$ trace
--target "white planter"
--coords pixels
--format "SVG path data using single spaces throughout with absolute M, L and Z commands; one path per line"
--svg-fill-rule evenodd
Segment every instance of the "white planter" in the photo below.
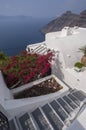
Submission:
M 78 72 L 84 71 L 85 69 L 85 67 L 80 68 L 76 67 L 74 67 L 74 70 Z
M 28 83 L 17 88 L 15 88 L 11 90 L 13 94 L 14 95 L 24 91 L 25 90 L 26 90 L 34 86 L 35 85 L 39 84 L 43 82 L 52 78 L 52 76 L 61 87 L 62 85 L 62 89 L 60 90 L 58 90 L 58 92 L 63 90 L 65 88 L 63 86 L 65 85 L 54 75 L 49 75 L 51 76 L 47 76 L 38 80 L 34 81 L 30 83 Z M 42 96 L 43 96 L 43 95 L 42 94 Z
M 34 110 L 38 106 L 42 105 L 48 102 L 49 101 L 53 100 L 54 98 L 58 98 L 60 96 L 65 95 L 63 94 L 68 93 L 69 89 L 67 86 L 54 75 L 51 75 L 46 77 L 33 82 L 29 83 L 18 88 L 16 88 L 12 90 L 11 91 L 13 95 L 20 92 L 33 86 L 34 85 L 38 84 L 51 78 L 54 77 L 54 78 L 63 88 L 56 92 L 40 96 L 32 97 L 25 98 L 19 99 L 12 99 L 7 101 L 6 104 L 6 108 L 12 115 L 13 116 L 23 112 L 24 111 L 30 111 Z

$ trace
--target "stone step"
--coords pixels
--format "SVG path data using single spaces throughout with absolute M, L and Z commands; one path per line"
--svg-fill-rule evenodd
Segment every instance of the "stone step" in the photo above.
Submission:
M 62 107 L 68 114 L 68 115 L 72 115 L 73 110 L 62 98 L 58 98 L 57 101 L 58 103 L 59 101 L 59 103 Z
M 47 104 L 43 106 L 42 109 L 45 114 L 45 115 L 54 129 L 55 130 L 62 130 L 66 129 L 66 127 L 64 123 L 63 122 L 56 113 L 50 106 L 51 105 Z
M 42 111 L 41 108 L 37 108 L 36 110 L 32 112 L 32 115 L 38 125 L 39 129 L 42 130 L 53 130 L 53 129 L 49 122 Z
M 28 113 L 26 113 L 16 118 L 17 122 L 19 126 L 20 130 L 38 130 L 38 129 L 35 124 L 31 117 Z
M 8 121 L 8 118 L 5 115 L 6 112 L 4 113 L 2 111 L 0 111 L 0 130 L 8 130 L 9 129 L 9 121 Z M 1 108 L 1 105 L 0 105 Z M 0 110 L 2 110 L 0 109 Z M 3 108 L 2 109 L 3 109 Z M 5 111 L 5 110 L 4 111 Z
M 9 123 L 10 130 L 19 130 L 19 128 L 15 118 L 14 118 L 10 120 Z
M 43 47 L 39 50 L 35 52 L 37 53 L 41 53 L 47 49 L 44 47 Z
M 41 52 L 43 53 L 39 53 L 42 55 L 47 54 L 47 50 L 43 51 Z
M 69 116 L 68 115 L 64 110 L 59 103 L 58 104 L 56 100 L 53 100 L 50 104 L 55 111 L 64 123 L 65 122 L 68 120 Z
M 39 46 L 37 46 L 34 50 L 34 51 L 38 50 L 41 46 L 40 44 Z
M 63 99 L 66 100 L 64 101 L 68 103 L 71 108 L 75 110 L 75 109 L 79 109 L 77 105 L 78 104 L 75 104 L 72 100 L 67 97 L 69 96 L 63 96 Z
M 32 50 L 37 53 L 45 48 L 44 47 L 44 46 L 41 45 L 37 50 Z
M 70 93 L 70 94 L 67 95 L 73 102 L 79 106 L 80 106 L 81 103 L 80 102 L 75 96 Z
M 82 102 L 86 100 L 86 94 L 84 92 L 80 91 L 77 91 L 70 93 L 75 96 L 78 100 Z
M 44 49 L 38 52 L 38 53 L 43 54 L 47 53 L 47 48 L 44 48 Z

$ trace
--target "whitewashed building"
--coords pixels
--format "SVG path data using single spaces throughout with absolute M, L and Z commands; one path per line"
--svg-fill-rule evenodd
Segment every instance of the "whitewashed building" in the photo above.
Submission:
M 23 88 L 27 88 L 28 85 L 22 86 L 22 87 L 18 89 L 19 88 L 10 91 L 6 86 L 3 79 L 1 72 L 0 73 L 0 103 L 5 110 L 7 111 L 10 116 L 8 116 L 8 118 L 10 117 L 10 121 L 11 129 L 13 129 L 13 127 L 12 122 L 14 125 L 15 129 L 20 130 L 50 130 L 86 130 L 86 124 L 85 126 L 86 120 L 86 69 L 83 70 L 85 71 L 78 72 L 74 70 L 74 65 L 76 62 L 80 62 L 81 58 L 83 54 L 79 51 L 79 48 L 86 45 L 86 29 L 84 28 L 72 27 L 73 28 L 67 27 L 66 27 L 61 30 L 63 31 L 48 33 L 45 37 L 45 41 L 41 43 L 32 44 L 27 46 L 26 50 L 31 52 L 33 53 L 35 52 L 41 54 L 45 54 L 50 51 L 54 51 L 55 53 L 55 60 L 52 64 L 52 74 L 56 76 L 56 80 L 63 86 L 63 89 L 57 93 L 50 94 L 38 97 L 29 98 L 21 99 L 14 99 L 13 94 L 20 91 L 21 90 L 23 90 Z M 30 85 L 33 84 L 32 82 Z M 1 110 L 3 113 L 2 109 Z

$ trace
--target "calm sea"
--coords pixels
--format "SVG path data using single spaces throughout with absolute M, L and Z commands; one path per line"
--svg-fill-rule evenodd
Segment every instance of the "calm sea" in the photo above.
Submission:
M 11 56 L 17 54 L 22 50 L 26 50 L 25 49 L 28 44 L 33 44 L 35 43 L 44 41 L 44 36 L 40 31 L 40 30 L 47 22 L 47 20 L 41 20 L 26 18 L 22 19 L 24 18 L 11 18 L 13 19 L 9 18 L 4 18 L 6 19 L 0 19 L 0 50 L 1 50 L 6 54 Z

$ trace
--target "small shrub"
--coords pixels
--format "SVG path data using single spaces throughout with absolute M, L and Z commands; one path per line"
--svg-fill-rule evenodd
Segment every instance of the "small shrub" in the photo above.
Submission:
M 76 67 L 81 68 L 85 66 L 81 63 L 79 62 L 78 62 L 76 63 L 75 63 L 74 67 Z

